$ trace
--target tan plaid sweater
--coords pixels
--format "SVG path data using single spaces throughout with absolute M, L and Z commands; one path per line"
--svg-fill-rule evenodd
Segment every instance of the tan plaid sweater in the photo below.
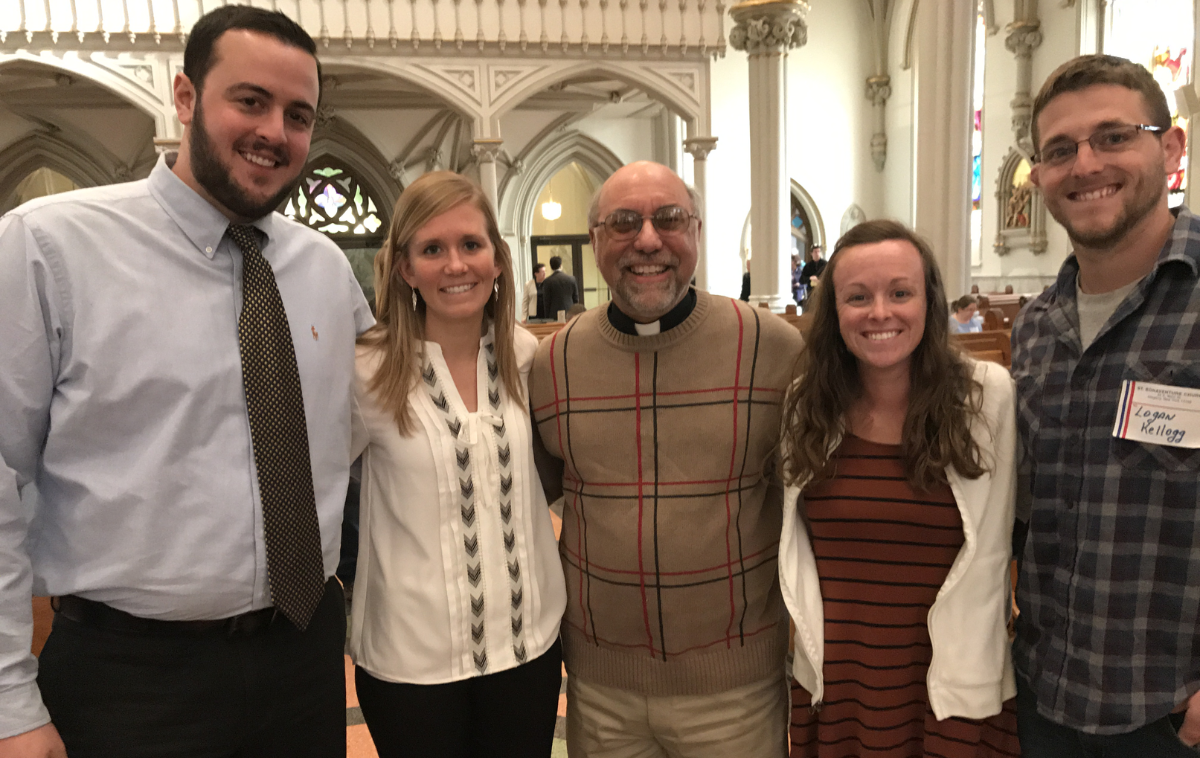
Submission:
M 547 451 L 563 462 L 564 517 L 559 549 L 567 581 L 568 605 L 561 629 L 568 672 L 595 683 L 652 695 L 709 694 L 783 674 L 788 626 L 777 579 L 777 552 L 781 527 L 781 489 L 769 470 L 779 435 L 781 398 L 801 343 L 798 332 L 783 320 L 737 301 L 698 292 L 696 307 L 683 323 L 657 336 L 629 336 L 614 329 L 603 308 L 589 310 L 539 346 L 529 384 L 535 420 Z

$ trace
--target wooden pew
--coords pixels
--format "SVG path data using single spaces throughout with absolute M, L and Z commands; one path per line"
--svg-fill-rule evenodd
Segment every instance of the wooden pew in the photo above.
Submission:
M 555 322 L 546 323 L 524 324 L 521 326 L 538 338 L 539 342 L 552 335 L 566 324 Z
M 1002 330 L 994 330 L 977 333 L 957 334 L 952 335 L 952 339 L 965 351 L 980 360 L 993 360 L 1007 368 L 1011 366 L 1011 353 L 1010 332 Z

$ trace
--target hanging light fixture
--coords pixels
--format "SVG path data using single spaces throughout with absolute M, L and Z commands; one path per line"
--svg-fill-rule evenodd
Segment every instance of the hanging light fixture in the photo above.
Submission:
M 562 209 L 561 204 L 554 201 L 552 194 L 552 188 L 553 176 L 547 185 L 549 200 L 541 205 L 541 214 L 545 220 L 554 221 L 561 217 Z

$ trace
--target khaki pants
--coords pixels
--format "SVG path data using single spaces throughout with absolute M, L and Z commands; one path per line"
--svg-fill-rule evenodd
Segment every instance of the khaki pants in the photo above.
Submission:
M 785 758 L 787 754 L 788 691 L 782 673 L 779 677 L 715 694 L 694 696 L 645 696 L 634 692 L 592 684 L 573 676 L 568 677 L 567 706 L 567 745 L 570 758 Z

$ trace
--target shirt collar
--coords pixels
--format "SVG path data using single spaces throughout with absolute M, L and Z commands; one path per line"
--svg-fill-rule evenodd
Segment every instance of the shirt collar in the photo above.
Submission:
M 150 174 L 149 181 L 150 192 L 166 213 L 180 228 L 201 253 L 212 260 L 230 222 L 228 218 L 174 174 L 171 168 L 178 154 L 173 152 L 162 155 Z M 278 229 L 274 212 L 250 223 L 270 240 Z M 265 252 L 265 242 L 260 248 Z
M 616 330 L 623 334 L 649 336 L 670 330 L 686 320 L 695 308 L 697 300 L 696 291 L 690 287 L 684 298 L 673 308 L 656 322 L 649 324 L 639 324 L 621 311 L 614 303 L 610 303 L 607 312 L 609 321 Z M 657 329 L 653 329 L 653 325 L 657 325 Z

